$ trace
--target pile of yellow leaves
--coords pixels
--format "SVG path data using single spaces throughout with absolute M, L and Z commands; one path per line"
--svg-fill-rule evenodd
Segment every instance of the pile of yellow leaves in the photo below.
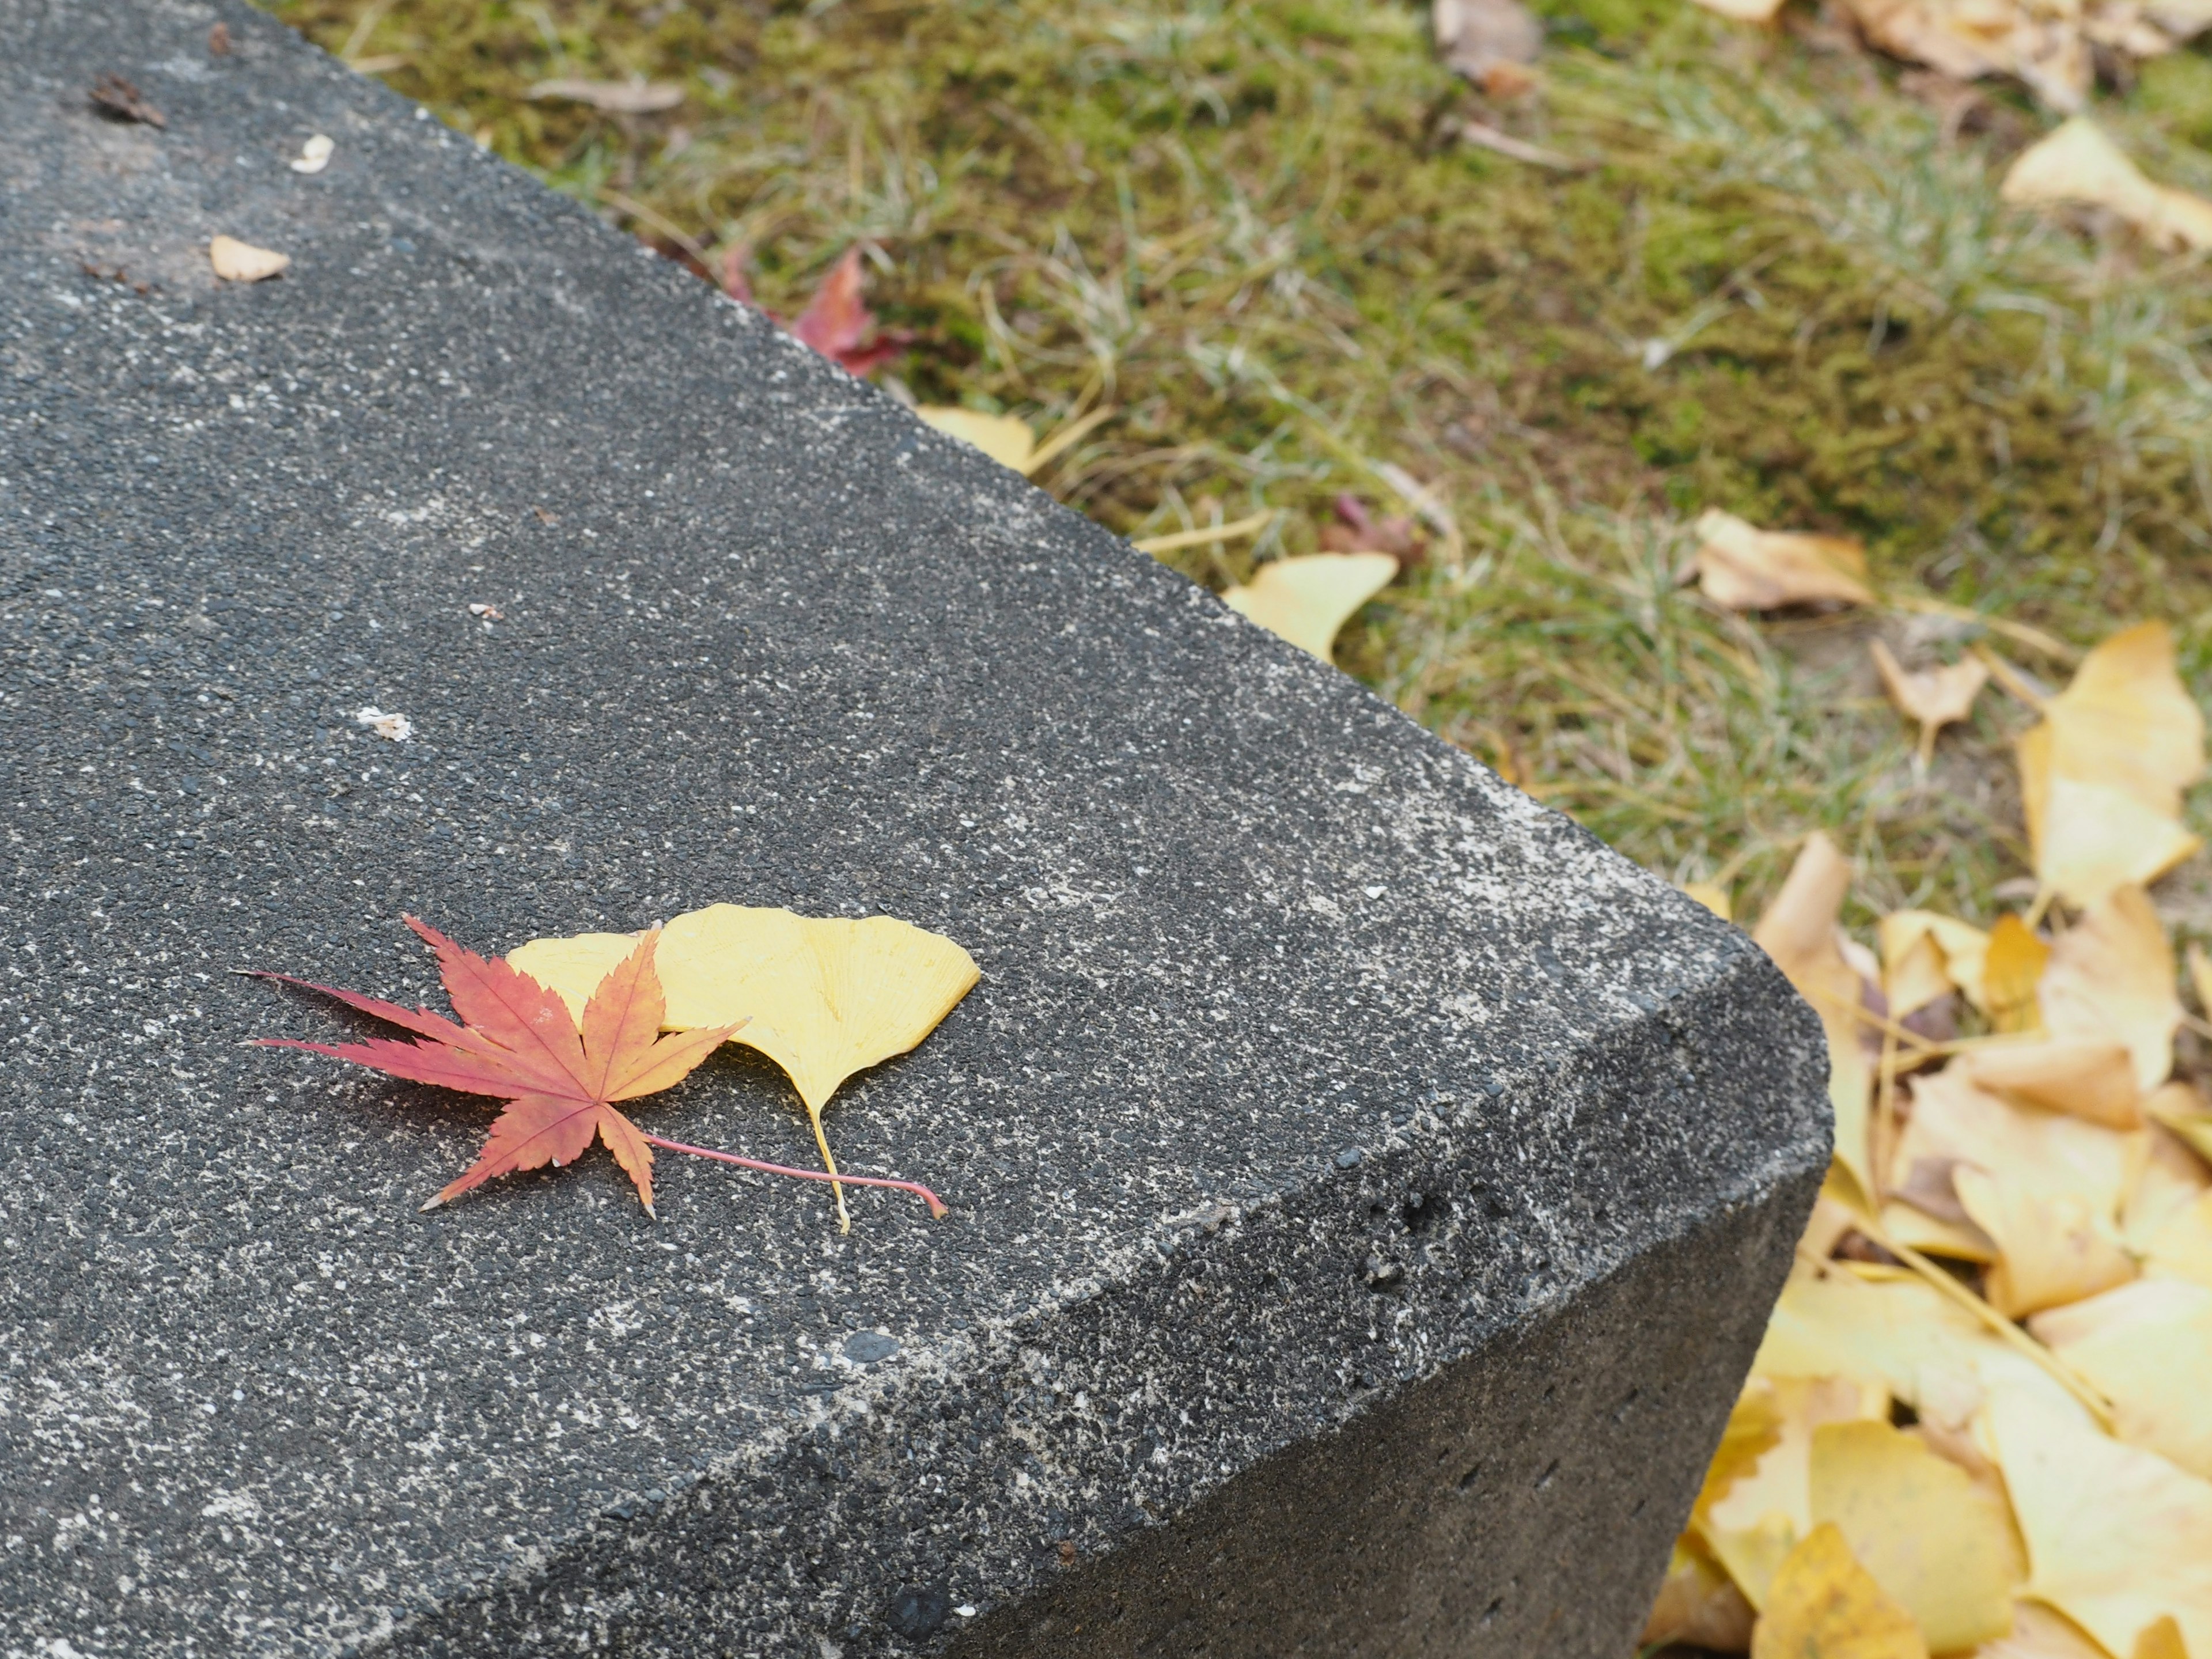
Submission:
M 2017 746 L 2039 898 L 1988 929 L 1919 909 L 1883 917 L 1873 950 L 1838 927 L 1851 868 L 1826 836 L 1813 836 L 1753 935 L 1822 1017 L 1838 1131 L 1834 1162 L 1766 1335 L 1676 1551 L 1644 1638 L 1779 1659 L 1923 1659 L 1933 1653 L 2016 1659 L 2212 1659 L 2212 1108 L 2173 1072 L 2175 1035 L 2185 1020 L 2172 947 L 2143 886 L 2197 848 L 2180 821 L 2180 793 L 2203 769 L 2203 722 L 2176 673 L 2170 635 L 2156 623 L 2125 631 L 2095 649 Z M 2199 1000 L 2212 991 L 2212 963 L 2191 951 Z

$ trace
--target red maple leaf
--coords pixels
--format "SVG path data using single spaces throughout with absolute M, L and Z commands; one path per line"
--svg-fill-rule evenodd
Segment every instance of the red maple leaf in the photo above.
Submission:
M 905 349 L 911 337 L 901 331 L 876 331 L 876 319 L 863 301 L 861 255 L 857 246 L 848 248 L 823 278 L 803 313 L 787 326 L 792 335 L 858 377 L 864 377 Z
M 600 981 L 585 1006 L 580 1028 L 559 995 L 502 960 L 481 957 L 411 915 L 404 921 L 436 951 L 447 994 L 463 1024 L 433 1013 L 271 971 L 252 975 L 331 997 L 359 1012 L 416 1033 L 421 1042 L 374 1037 L 356 1044 L 325 1044 L 285 1038 L 257 1040 L 260 1046 L 301 1049 L 353 1062 L 390 1076 L 507 1101 L 476 1163 L 422 1207 L 431 1209 L 500 1175 L 572 1161 L 599 1139 L 635 1184 L 647 1215 L 653 1214 L 652 1146 L 796 1178 L 830 1181 L 832 1176 L 672 1141 L 643 1132 L 614 1104 L 667 1090 L 690 1073 L 744 1024 L 660 1035 L 665 1001 L 653 962 L 659 931 L 644 933 L 635 948 Z M 934 1217 L 946 1213 L 942 1200 L 919 1182 L 846 1174 L 843 1182 L 910 1190 L 924 1199 Z

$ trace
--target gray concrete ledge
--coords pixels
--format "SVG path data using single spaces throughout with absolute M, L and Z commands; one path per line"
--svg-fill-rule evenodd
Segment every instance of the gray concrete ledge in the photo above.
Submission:
M 0 926 L 13 1179 L 0 1187 L 0 1655 L 114 1656 L 350 1654 L 1619 1656 L 1633 1635 L 1827 1158 L 1819 1028 L 1748 941 L 1369 696 L 252 12 L 183 0 L 0 0 L 0 785 L 8 805 Z M 483 1112 L 244 1040 L 331 1030 L 326 1015 L 227 971 L 274 967 L 392 996 L 437 994 L 402 908 L 489 950 L 544 933 L 632 927 L 715 899 L 906 917 L 967 945 L 985 980 L 921 1049 L 848 1085 L 830 1120 L 850 1165 L 927 1178 L 956 1206 L 939 1225 L 900 1197 L 860 1194 L 843 1238 L 817 1193 L 667 1157 L 653 1224 L 602 1156 L 416 1213 L 473 1152 Z M 799 1163 L 811 1144 L 779 1077 L 733 1054 L 641 1115 L 666 1133 Z M 280 280 L 220 287 L 203 250 L 221 232 L 293 254 Z M 117 70 L 167 112 L 164 131 L 102 118 L 83 89 Z M 354 723 L 365 703 L 411 717 L 404 746 Z M 320 176 L 284 166 L 313 131 L 337 141 Z M 218 16 L 239 50 L 205 56 Z

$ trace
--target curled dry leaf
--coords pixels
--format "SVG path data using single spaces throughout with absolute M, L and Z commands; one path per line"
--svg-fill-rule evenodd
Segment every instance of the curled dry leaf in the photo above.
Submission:
M 1867 581 L 1863 550 L 1856 540 L 1825 535 L 1761 531 L 1735 515 L 1709 508 L 1695 526 L 1701 542 L 1693 560 L 1704 595 L 1731 611 L 1761 611 L 1807 604 L 1863 605 L 1874 602 Z
M 672 919 L 662 932 L 657 965 L 666 995 L 665 1023 L 677 1029 L 731 1026 L 737 1042 L 757 1050 L 782 1067 L 801 1096 L 828 1173 L 839 1174 L 822 1125 L 823 1109 L 846 1078 L 917 1046 L 981 978 L 969 953 L 950 939 L 886 916 L 859 920 L 803 918 L 786 909 L 717 904 Z M 507 963 L 551 988 L 574 1008 L 607 969 L 635 945 L 631 935 L 586 934 L 533 940 L 508 954 Z M 840 1222 L 849 1228 L 840 1189 Z
M 1032 469 L 1036 451 L 1035 434 L 1028 423 L 1016 416 L 988 414 L 959 407 L 923 405 L 913 411 L 926 423 L 973 447 L 1012 470 L 1026 476 Z
M 166 129 L 166 116 L 145 98 L 135 83 L 115 73 L 100 74 L 88 93 L 92 102 L 105 112 L 120 119 Z
M 281 274 L 293 263 L 289 255 L 251 245 L 226 235 L 216 235 L 210 243 L 210 257 L 216 276 L 224 281 L 254 283 Z
M 1231 609 L 1325 661 L 1330 660 L 1334 636 L 1351 617 L 1395 579 L 1400 568 L 1397 560 L 1385 552 L 1304 555 L 1277 560 L 1260 568 L 1249 584 L 1231 588 L 1220 597 Z
M 2164 1618 L 2173 1618 L 2191 1653 L 2212 1653 L 2212 1486 L 2154 1453 L 2111 1438 L 2039 1401 L 2001 1389 L 1990 1402 L 1986 1424 L 2028 1552 L 2032 1571 L 2026 1594 L 2054 1607 L 2082 1628 L 2112 1655 L 2135 1655 L 2141 1634 Z
M 1705 9 L 1738 21 L 1761 24 L 1771 23 L 1782 9 L 1783 0 L 1696 0 Z
M 2079 206 L 2108 210 L 2160 248 L 2201 249 L 2212 246 L 2212 201 L 2148 180 L 2096 123 L 2077 115 L 2021 154 L 2009 168 L 2000 191 L 2003 199 L 2016 205 L 2052 207 Z
M 1525 85 L 1525 76 L 1517 83 L 1512 80 L 1515 69 L 1535 62 L 1545 41 L 1542 24 L 1519 0 L 1433 0 L 1432 25 L 1439 57 L 1451 70 L 1491 91 L 1503 73 L 1507 84 Z
M 1771 1596 L 1754 1632 L 1751 1659 L 1928 1659 L 1929 1647 L 1910 1613 L 1888 1595 L 1853 1555 L 1841 1531 L 1831 1523 L 1814 1528 L 1790 1553 L 1775 1575 Z
M 2212 1381 L 2212 1288 L 2179 1279 L 2145 1279 L 2121 1285 L 2095 1297 L 2034 1316 L 2028 1322 L 2033 1333 L 2112 1401 L 2118 1438 L 2156 1453 L 2200 1479 L 2212 1480 L 2212 1413 L 2205 1409 L 2207 1382 Z
M 1890 700 L 1899 711 L 1922 726 L 1918 755 L 1924 766 L 1932 755 L 1937 732 L 1942 726 L 1966 719 L 1990 674 L 1987 666 L 1977 659 L 1967 658 L 1956 664 L 1932 669 L 1908 671 L 1902 666 L 1884 642 L 1877 639 L 1870 645 L 1870 653 Z
M 805 310 L 788 326 L 793 336 L 854 374 L 862 378 L 904 349 L 908 337 L 897 332 L 878 331 L 874 316 L 863 301 L 864 279 L 860 249 L 849 246 L 821 282 Z
M 672 109 L 683 102 L 686 93 L 681 85 L 639 80 L 612 82 L 569 78 L 554 78 L 534 83 L 526 94 L 530 100 L 581 102 L 609 114 L 653 114 Z
M 1878 1189 L 1869 1163 L 1868 1104 L 1872 1077 L 1859 1017 L 1867 985 L 1838 943 L 1838 921 L 1851 873 L 1850 863 L 1825 834 L 1816 832 L 1807 840 L 1782 888 L 1752 934 L 1820 1016 L 1826 1033 L 1831 1063 L 1830 1096 L 1836 1119 L 1836 1158 L 1857 1184 L 1861 1199 L 1870 1201 Z
M 305 141 L 300 155 L 288 164 L 291 170 L 299 173 L 311 175 L 319 173 L 325 169 L 334 152 L 334 141 L 325 135 L 315 133 Z
M 414 730 L 410 719 L 405 714 L 383 711 L 373 705 L 367 705 L 356 710 L 354 717 L 357 724 L 389 740 L 404 743 L 410 739 Z
M 2023 807 L 2039 883 L 2077 907 L 2091 906 L 2122 884 L 2146 884 L 2199 848 L 2201 843 L 2181 823 L 2181 793 L 2199 776 L 2203 766 L 2203 719 L 2176 672 L 2172 635 L 2162 623 L 2129 629 L 2101 643 L 2086 656 L 2067 690 L 2044 705 L 2045 720 L 2017 740 Z

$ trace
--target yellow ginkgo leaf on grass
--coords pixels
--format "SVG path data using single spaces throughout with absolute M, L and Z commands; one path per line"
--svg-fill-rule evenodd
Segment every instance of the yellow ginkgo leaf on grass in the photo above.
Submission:
M 2121 884 L 2089 906 L 2075 924 L 2056 941 L 2037 991 L 2044 1029 L 2055 1037 L 2116 1041 L 2124 1045 L 2133 1060 L 2136 1085 L 2145 1094 L 2162 1084 L 2172 1067 L 2172 1038 L 2184 1016 L 2175 988 L 2176 964 L 2163 925 L 2140 885 Z
M 1334 638 L 1346 622 L 1395 577 L 1401 566 L 1393 556 L 1380 551 L 1305 555 L 1279 559 L 1261 567 L 1249 584 L 1231 588 L 1220 596 L 1231 609 L 1325 661 L 1331 660 Z
M 2181 792 L 2195 781 L 2203 768 L 2203 719 L 2176 672 L 2172 633 L 2162 623 L 2141 624 L 2106 640 L 2086 657 L 2067 690 L 2044 705 L 2045 720 L 2017 740 L 2022 800 L 2039 883 L 2079 908 L 2091 905 L 2123 884 L 2145 884 L 2197 850 L 2200 843 L 2181 823 Z
M 2002 1498 L 1929 1449 L 1919 1437 L 1879 1420 L 1824 1424 L 1813 1432 L 1810 1471 L 1810 1509 L 1815 1523 L 1834 1523 L 1858 1561 L 1913 1618 L 1931 1650 L 1949 1653 L 2002 1635 L 2009 1629 L 2012 1591 L 2025 1576 L 2025 1565 Z
M 2020 205 L 2094 207 L 2109 211 L 2161 247 L 2199 249 L 2212 246 L 2212 203 L 2188 192 L 2153 183 L 2094 122 L 2077 115 L 2020 154 L 2008 170 L 2000 190 L 2004 200 Z
M 1971 657 L 1956 664 L 1924 670 L 1906 670 L 1879 638 L 1870 646 L 1870 653 L 1891 702 L 1904 714 L 1919 723 L 1921 729 L 1918 755 L 1923 767 L 1930 758 L 1941 726 L 1966 719 L 1990 673 L 1986 665 Z
M 1854 1556 L 1841 1530 L 1831 1523 L 1814 1528 L 1792 1551 L 1775 1574 L 1769 1600 L 1753 1632 L 1751 1659 L 1928 1659 L 1929 1647 L 1911 1614 L 1889 1595 Z
M 2206 1408 L 2212 1390 L 2212 1288 L 2177 1279 L 2147 1279 L 2124 1285 L 2086 1300 L 2039 1314 L 2029 1322 L 2033 1333 L 2112 1401 L 2118 1437 L 2159 1454 L 2189 1473 L 2212 1480 L 2212 1411 Z
M 1871 604 L 1874 597 L 1867 584 L 1864 550 L 1855 539 L 1818 534 L 1761 531 L 1741 518 L 1717 509 L 1708 509 L 1695 526 L 1700 544 L 1694 557 L 1701 592 L 1711 601 L 1730 611 L 1763 611 L 1803 604 Z
M 956 406 L 926 405 L 915 409 L 915 414 L 927 424 L 975 447 L 1011 470 L 1025 475 L 1031 471 L 1036 450 L 1035 434 L 1027 422 L 1016 416 L 988 414 Z
M 822 1110 L 846 1078 L 918 1045 L 981 978 L 975 961 L 954 942 L 893 918 L 804 918 L 785 909 L 717 904 L 672 919 L 662 932 L 657 962 L 667 1001 L 666 1026 L 679 1030 L 746 1022 L 731 1039 L 766 1054 L 783 1068 L 801 1096 L 828 1170 L 837 1170 L 822 1124 Z M 627 935 L 590 934 L 532 941 L 509 954 L 507 960 L 576 1006 L 611 960 L 619 960 L 633 943 Z M 849 1225 L 838 1188 L 841 1221 Z
M 1826 1033 L 1830 1060 L 1830 1097 L 1836 1120 L 1834 1158 L 1858 1186 L 1861 1200 L 1870 1202 L 1875 1192 L 1869 1144 L 1869 1102 L 1872 1076 L 1858 1016 L 1866 988 L 1863 976 L 1848 961 L 1838 941 L 1837 924 L 1850 877 L 1850 864 L 1825 834 L 1816 832 L 1807 840 L 1783 885 L 1752 935 L 1819 1014 Z
M 1680 890 L 1724 921 L 1733 921 L 1732 898 L 1727 887 L 1711 882 L 1690 882 L 1682 884 Z
M 2018 1393 L 2000 1389 L 1988 1408 L 1988 1425 L 2016 1517 L 2028 1548 L 2032 1576 L 2025 1594 L 2050 1604 L 2087 1632 L 2111 1654 L 2133 1656 L 2141 1633 L 2163 1618 L 2172 1617 L 2190 1654 L 2212 1653 L 2212 1486 L 2152 1452 L 2124 1443 Z

